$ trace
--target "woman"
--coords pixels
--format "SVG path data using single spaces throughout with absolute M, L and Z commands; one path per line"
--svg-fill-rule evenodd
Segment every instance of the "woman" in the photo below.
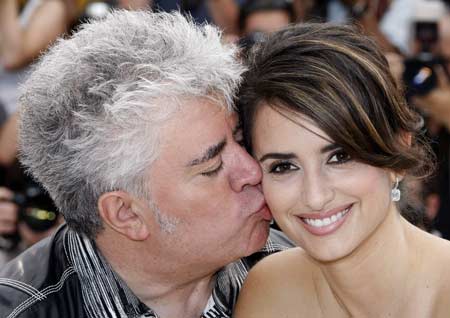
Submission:
M 290 27 L 271 36 L 256 50 L 245 79 L 241 94 L 241 109 L 245 142 L 263 170 L 263 188 L 267 203 L 281 229 L 300 247 L 276 254 L 260 262 L 251 272 L 241 293 L 234 318 L 289 317 L 449 317 L 450 273 L 450 243 L 429 234 L 412 225 L 401 216 L 398 205 L 401 195 L 400 184 L 406 175 L 423 176 L 429 171 L 428 151 L 422 146 L 418 135 L 421 127 L 421 118 L 407 106 L 390 74 L 386 60 L 373 42 L 351 27 L 322 24 L 304 24 Z

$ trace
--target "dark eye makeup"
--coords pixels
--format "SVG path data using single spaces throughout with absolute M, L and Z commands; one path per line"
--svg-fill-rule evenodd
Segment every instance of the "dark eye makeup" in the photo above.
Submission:
M 329 158 L 328 161 L 329 164 L 343 164 L 351 160 L 352 160 L 351 156 L 344 150 L 341 148 L 332 153 Z
M 276 174 L 284 174 L 288 172 L 297 170 L 300 169 L 291 163 L 292 162 L 286 161 L 276 161 L 272 163 L 269 168 L 269 173 Z
M 288 160 L 277 160 L 272 162 L 268 168 L 268 172 L 272 174 L 280 175 L 289 173 L 293 171 L 299 170 L 299 167 L 290 161 Z M 338 165 L 346 163 L 352 160 L 351 156 L 347 152 L 341 148 L 338 148 L 330 154 L 327 164 L 334 165 Z

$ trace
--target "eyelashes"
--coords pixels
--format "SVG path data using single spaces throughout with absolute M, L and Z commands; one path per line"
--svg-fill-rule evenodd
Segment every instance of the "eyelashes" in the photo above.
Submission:
M 282 174 L 284 174 L 288 172 L 298 170 L 299 168 L 294 165 L 290 162 L 286 161 L 279 161 L 271 164 L 269 168 L 269 173 L 281 175 Z
M 201 175 L 208 177 L 212 177 L 215 176 L 222 170 L 223 166 L 223 162 L 221 162 L 219 166 L 216 168 L 212 170 L 201 173 Z
M 267 171 L 271 174 L 280 175 L 287 174 L 298 170 L 301 168 L 297 164 L 292 162 L 288 160 L 277 160 L 270 164 Z M 338 149 L 331 154 L 330 155 L 326 163 L 329 165 L 342 165 L 352 160 L 352 158 L 346 151 L 342 149 Z
M 243 132 L 240 126 L 236 127 L 233 133 L 233 140 L 242 147 L 244 146 Z M 223 169 L 224 165 L 223 161 L 221 161 L 218 167 L 212 170 L 206 171 L 199 174 L 206 177 L 212 177 L 217 176 L 222 169 Z
M 331 155 L 327 162 L 327 163 L 332 164 L 343 164 L 351 160 L 352 160 L 352 158 L 346 151 L 342 149 L 339 149 L 334 152 Z

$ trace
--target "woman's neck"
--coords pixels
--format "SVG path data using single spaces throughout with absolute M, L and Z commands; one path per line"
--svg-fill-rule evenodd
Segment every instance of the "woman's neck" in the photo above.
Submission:
M 319 264 L 326 281 L 340 306 L 352 317 L 372 317 L 389 316 L 396 317 L 399 310 L 407 304 L 409 291 L 413 291 L 415 280 L 411 274 L 418 271 L 416 267 L 420 266 L 418 250 L 410 248 L 412 242 L 416 236 L 408 223 L 398 213 L 394 207 L 384 221 L 378 227 L 371 236 L 364 241 L 356 250 L 344 258 L 331 263 Z

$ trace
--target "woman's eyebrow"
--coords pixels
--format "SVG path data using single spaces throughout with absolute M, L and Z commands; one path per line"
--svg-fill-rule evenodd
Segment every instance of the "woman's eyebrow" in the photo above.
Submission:
M 268 153 L 259 158 L 259 161 L 262 162 L 268 159 L 282 159 L 287 160 L 291 159 L 295 159 L 298 157 L 293 153 Z
M 343 148 L 337 144 L 333 143 L 331 143 L 327 145 L 322 148 L 321 149 L 320 151 L 322 154 L 325 153 L 338 149 L 339 149 Z
M 268 159 L 282 159 L 286 160 L 293 159 L 297 159 L 297 157 L 295 153 L 281 153 L 271 152 L 273 153 L 268 153 L 259 158 L 259 162 L 262 162 Z M 320 150 L 321 153 L 325 153 L 338 149 L 343 148 L 337 144 L 333 143 L 325 146 Z

